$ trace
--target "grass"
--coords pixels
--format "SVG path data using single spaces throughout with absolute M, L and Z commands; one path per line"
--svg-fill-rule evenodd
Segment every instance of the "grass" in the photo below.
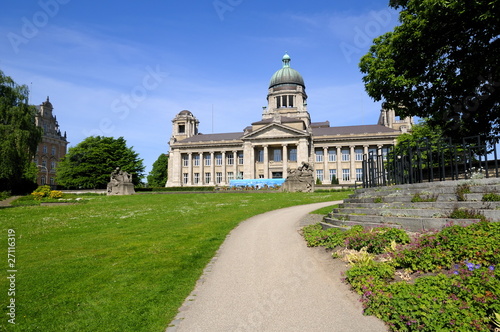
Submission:
M 254 215 L 288 206 L 344 199 L 347 193 L 242 193 L 238 194 L 192 194 L 170 195 L 95 196 L 85 204 L 58 206 L 25 206 L 0 210 L 0 234 L 5 257 L 8 229 L 14 229 L 16 236 L 16 326 L 9 324 L 6 317 L 8 298 L 7 259 L 1 260 L 3 275 L 0 279 L 0 296 L 1 310 L 0 331 L 149 331 L 164 331 L 206 266 L 229 232 L 240 222 Z
M 333 210 L 334 209 L 339 207 L 339 205 L 337 204 L 335 205 L 330 206 L 322 208 L 321 208 L 317 210 L 310 212 L 310 214 L 313 214 L 326 215 L 332 212 Z

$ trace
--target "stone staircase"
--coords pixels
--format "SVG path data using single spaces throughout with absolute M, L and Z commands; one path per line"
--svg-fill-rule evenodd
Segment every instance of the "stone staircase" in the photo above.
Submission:
M 490 178 L 488 179 L 481 179 L 437 182 L 408 185 L 400 185 L 363 189 L 359 189 L 328 215 L 323 220 L 323 227 L 333 227 L 348 228 L 355 225 L 361 225 L 367 227 L 395 227 L 414 232 L 420 232 L 441 229 L 450 223 L 468 225 L 481 219 L 454 219 L 449 217 L 454 210 L 463 210 L 483 215 L 486 219 L 495 222 L 500 221 L 500 201 L 492 202 L 482 202 L 484 194 L 491 193 L 500 194 L 500 178 Z

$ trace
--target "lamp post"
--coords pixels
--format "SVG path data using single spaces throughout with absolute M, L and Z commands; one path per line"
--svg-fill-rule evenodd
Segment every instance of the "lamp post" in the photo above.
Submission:
M 42 165 L 37 165 L 37 167 L 45 168 L 46 174 L 46 181 L 45 185 L 47 183 L 48 179 L 48 168 L 46 166 Z

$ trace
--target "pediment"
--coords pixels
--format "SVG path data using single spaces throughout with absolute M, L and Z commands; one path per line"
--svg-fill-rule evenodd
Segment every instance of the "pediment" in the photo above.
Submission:
M 308 133 L 280 124 L 273 123 L 268 125 L 250 133 L 242 137 L 243 140 L 248 139 L 270 139 L 274 138 L 303 137 L 309 137 Z

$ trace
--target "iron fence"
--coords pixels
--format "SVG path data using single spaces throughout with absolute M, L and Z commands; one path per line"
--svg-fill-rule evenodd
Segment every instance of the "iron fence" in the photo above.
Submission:
M 455 144 L 449 139 L 442 139 L 437 142 L 430 142 L 427 138 L 417 142 L 408 142 L 391 147 L 387 155 L 372 153 L 363 156 L 363 188 L 398 184 L 407 184 L 438 181 L 464 179 L 476 176 L 493 177 L 499 177 L 498 158 L 496 144 L 492 144 L 482 141 L 479 136 L 464 138 L 461 144 Z

